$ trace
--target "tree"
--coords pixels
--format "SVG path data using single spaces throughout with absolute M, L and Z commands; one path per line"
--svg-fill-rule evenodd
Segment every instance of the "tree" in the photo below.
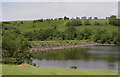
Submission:
M 63 18 L 58 18 L 58 20 L 63 20 Z
M 87 18 L 90 19 L 92 19 L 92 17 Z
M 2 22 L 2 24 L 12 24 L 9 22 Z
M 38 20 L 34 20 L 33 23 L 36 23 L 37 21 Z
M 91 37 L 92 41 L 97 42 L 99 39 L 100 41 L 100 36 L 101 38 L 100 34 L 101 35 L 103 31 L 100 29 L 101 30 L 97 29 L 96 29 L 94 33 L 93 33 Z
M 83 37 L 84 40 L 85 38 L 85 40 L 90 38 L 90 37 L 92 33 L 92 32 L 89 28 L 85 28 L 82 33 Z
M 80 19 L 80 17 L 76 17 L 76 19 Z
M 58 38 L 62 38 L 63 41 L 65 39 L 65 35 L 64 32 L 59 32 L 57 36 Z
M 76 39 L 76 28 L 72 26 L 70 26 L 64 31 L 65 35 L 65 39 L 68 40 L 74 40 L 75 37 Z
M 37 35 L 38 35 L 35 30 L 32 32 L 27 32 L 23 34 L 25 38 L 26 38 L 30 41 L 37 40 Z
M 94 17 L 94 19 L 98 19 L 98 17 Z
M 38 22 L 43 22 L 43 19 L 38 19 Z
M 110 34 L 106 33 L 107 34 L 102 34 L 100 39 L 101 41 L 101 43 L 110 43 L 110 38 L 111 38 Z
M 114 25 L 114 23 L 116 19 L 116 15 L 111 15 L 113 16 L 110 16 L 109 20 L 109 24 Z
M 14 33 L 21 34 L 20 30 L 18 29 L 17 29 L 13 31 L 16 32 Z
M 21 24 L 23 24 L 23 21 L 21 21 Z
M 27 50 L 28 50 L 28 46 L 30 46 L 29 42 L 25 39 L 24 38 L 24 37 L 15 33 L 11 32 L 8 32 L 4 34 L 2 41 L 2 48 L 3 52 L 2 50 L 2 56 L 3 60 L 2 61 L 3 63 L 12 64 L 20 64 L 24 62 L 26 58 L 27 59 L 30 59 L 31 55 L 30 54 Z
M 112 25 L 116 26 L 120 26 L 120 19 L 115 19 L 112 23 Z
M 64 20 L 69 20 L 69 17 L 65 16 L 64 15 Z
M 80 18 L 82 19 L 87 19 L 87 17 L 85 16 L 83 17 Z

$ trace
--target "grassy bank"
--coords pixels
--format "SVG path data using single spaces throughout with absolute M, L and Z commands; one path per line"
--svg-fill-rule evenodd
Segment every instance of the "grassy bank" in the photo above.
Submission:
M 88 69 L 90 70 L 82 69 L 78 69 L 74 70 L 76 69 L 72 69 L 58 68 L 48 68 L 38 67 L 34 67 L 29 65 L 25 66 L 15 65 L 3 65 L 2 68 L 3 66 L 2 74 L 5 75 L 116 75 L 119 73 L 117 71 L 105 70 L 96 70 Z

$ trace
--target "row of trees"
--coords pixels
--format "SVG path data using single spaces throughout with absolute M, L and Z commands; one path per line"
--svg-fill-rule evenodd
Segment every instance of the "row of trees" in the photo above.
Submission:
M 70 20 L 70 19 L 69 17 L 65 16 L 63 17 L 65 18 L 59 18 L 51 19 L 53 18 L 49 19 L 45 19 L 46 21 L 53 20 L 69 20 L 71 21 L 66 23 L 67 26 L 73 25 L 74 26 L 81 26 L 83 24 L 82 21 L 82 20 L 81 21 L 79 17 L 76 17 L 76 19 L 73 19 Z M 109 17 L 109 23 L 108 24 L 116 26 L 120 26 L 120 19 L 117 19 L 116 15 L 113 15 Z M 90 17 L 89 19 L 85 20 L 84 20 L 84 24 L 87 25 L 91 25 L 91 23 L 90 19 L 93 19 Z M 8 25 L 12 23 L 10 22 L 2 22 L 2 26 L 5 27 L 9 28 L 8 27 Z M 24 22 L 23 21 L 17 22 L 17 21 L 13 23 L 13 25 L 17 25 L 18 26 L 22 24 L 24 24 Z M 34 19 L 33 24 L 39 22 L 44 22 L 44 19 L 38 19 L 39 20 L 35 20 Z M 94 25 L 100 25 L 103 23 L 96 21 L 94 21 Z M 86 18 L 86 17 L 82 17 L 82 19 L 87 19 Z M 96 16 L 95 19 L 98 19 Z M 105 23 L 105 25 L 106 25 L 106 24 Z M 6 25 L 7 25 L 7 26 L 6 27 Z
M 120 38 L 118 37 L 120 37 L 117 31 L 112 31 L 110 32 L 104 29 L 105 30 L 101 29 L 97 29 L 93 31 L 87 28 L 85 28 L 85 29 L 81 31 L 77 30 L 76 29 L 74 26 L 70 26 L 63 32 L 61 32 L 55 29 L 51 29 L 41 30 L 43 29 L 39 30 L 35 30 L 34 32 L 28 32 L 23 35 L 31 41 L 38 40 L 44 41 L 47 40 L 88 40 L 101 43 L 112 43 L 116 44 L 120 42 Z
M 71 20 L 66 23 L 66 26 L 80 26 L 84 24 L 85 25 L 91 25 L 92 23 L 91 22 L 88 18 L 86 21 L 85 19 L 83 24 L 82 20 L 78 19 L 80 20 L 74 20 L 76 19 L 72 20 Z M 109 16 L 109 23 L 107 24 L 107 23 L 104 25 L 109 25 L 109 24 L 115 26 L 120 26 L 120 19 L 116 19 L 118 18 L 114 15 L 113 14 L 110 18 Z M 94 21 L 93 25 L 94 24 L 95 25 L 102 25 L 104 23 L 102 22 Z
M 72 20 L 67 22 L 66 25 L 67 26 L 77 26 L 88 25 L 86 26 L 91 25 L 92 25 L 92 22 L 88 19 L 89 20 L 85 20 L 83 23 L 82 20 Z M 100 25 L 100 26 L 104 24 L 105 25 L 109 25 L 109 24 L 101 22 L 95 21 L 94 21 L 93 25 Z

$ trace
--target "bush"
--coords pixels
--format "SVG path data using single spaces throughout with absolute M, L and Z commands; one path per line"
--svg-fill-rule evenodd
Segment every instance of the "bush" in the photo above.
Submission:
M 3 58 L 2 63 L 7 64 L 14 64 L 18 63 L 19 64 L 16 59 L 17 58 Z
M 73 20 L 68 22 L 67 21 L 66 26 L 81 26 L 82 24 L 81 20 Z
M 21 34 L 20 30 L 17 29 L 13 31 L 16 32 L 14 33 Z
M 94 25 L 100 25 L 100 23 L 96 21 L 95 20 Z
M 44 20 L 43 19 L 39 19 L 38 22 L 43 22 Z
M 66 24 L 66 26 L 81 26 L 82 24 L 81 20 L 70 20 L 72 21 L 68 21 Z
M 4 25 L 3 28 L 4 30 L 8 30 L 12 29 L 12 27 L 8 25 Z
M 109 20 L 109 24 L 114 25 L 114 21 L 116 20 L 116 16 L 115 15 L 111 15 L 113 16 L 110 16 Z
M 27 50 L 28 50 L 28 46 L 30 46 L 29 42 L 25 39 L 24 38 L 22 35 L 19 35 L 13 32 L 7 32 L 3 35 L 2 42 L 2 51 L 3 49 L 2 53 L 3 63 L 18 64 L 19 64 L 23 63 L 25 59 L 30 59 L 31 55 Z
M 91 25 L 90 21 L 89 20 L 85 20 L 84 24 L 87 25 Z
M 64 15 L 64 20 L 69 20 L 69 17 L 65 16 Z
M 76 31 L 77 31 L 75 27 L 71 26 L 70 26 L 65 30 L 64 34 L 65 32 L 65 39 L 68 40 L 74 40 L 75 37 L 76 39 Z
M 116 19 L 111 23 L 115 26 L 120 26 L 120 19 Z
M 2 22 L 2 24 L 12 24 L 9 22 Z

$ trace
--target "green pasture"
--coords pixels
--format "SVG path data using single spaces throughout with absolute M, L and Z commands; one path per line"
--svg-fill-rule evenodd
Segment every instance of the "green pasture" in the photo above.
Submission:
M 3 63 L 2 68 L 3 66 L 2 73 L 4 75 L 118 75 L 118 72 L 117 71 L 107 70 L 101 70 L 87 69 L 77 69 L 63 68 L 51 68 L 37 67 L 29 66 L 31 65 L 26 66 L 12 65 L 4 65 Z
M 16 21 L 9 21 L 12 23 L 7 25 L 14 27 L 15 27 L 15 28 L 20 30 L 22 33 L 27 32 L 33 31 L 36 30 L 45 29 L 54 28 L 56 25 L 56 29 L 60 31 L 62 31 L 66 30 L 67 26 L 64 25 L 69 21 L 72 21 L 70 20 L 48 20 L 50 21 L 44 20 L 43 22 L 39 22 L 33 23 L 33 21 L 23 21 L 23 24 L 18 25 L 16 24 L 14 24 Z M 83 23 L 87 20 L 82 20 L 83 25 L 81 26 L 77 26 L 76 29 L 79 30 L 85 30 L 83 29 L 87 28 L 94 31 L 96 29 L 105 29 L 111 31 L 115 30 L 114 31 L 118 30 L 118 27 L 109 25 L 108 23 L 108 19 L 93 19 L 89 20 L 91 24 L 92 25 L 87 26 Z M 101 24 L 97 26 L 95 25 L 94 25 L 95 20 L 96 21 L 100 23 Z M 17 21 L 17 23 L 19 24 L 21 21 Z M 34 24 L 34 28 L 33 26 Z

